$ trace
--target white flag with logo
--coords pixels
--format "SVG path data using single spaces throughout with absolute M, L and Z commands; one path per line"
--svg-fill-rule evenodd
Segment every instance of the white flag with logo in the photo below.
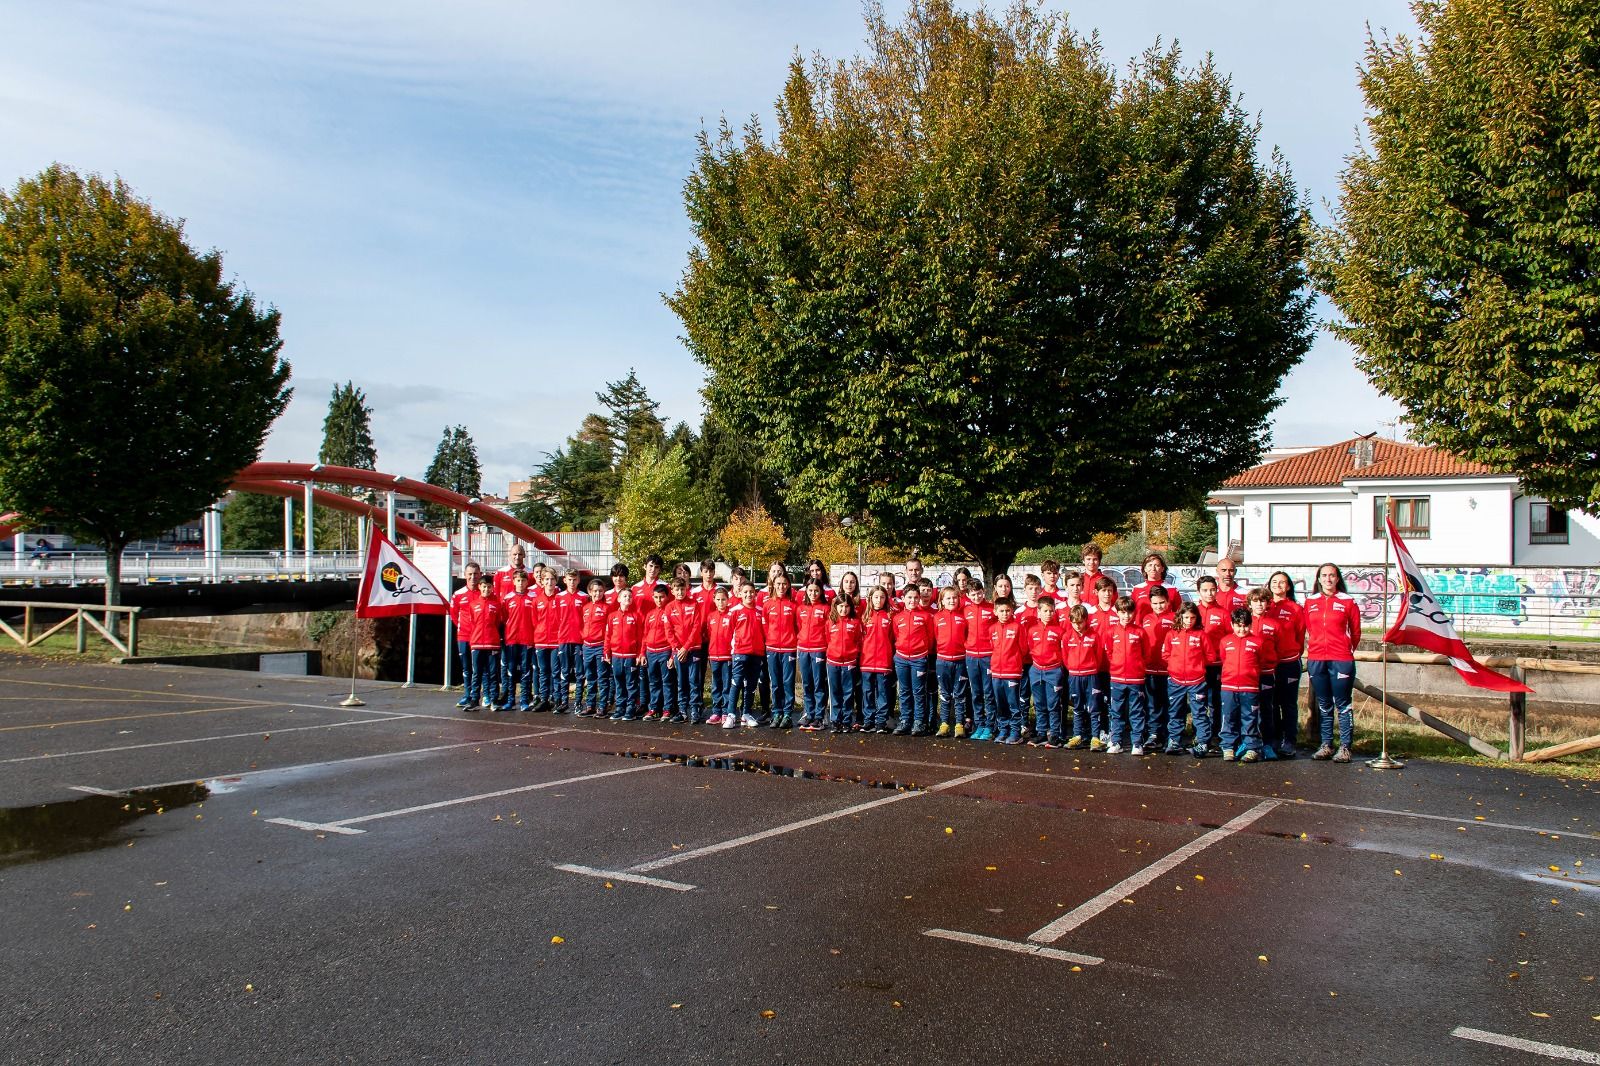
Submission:
M 417 614 L 447 614 L 446 600 L 429 578 L 414 564 L 374 525 L 369 541 L 366 566 L 357 599 L 357 616 L 364 618 Z

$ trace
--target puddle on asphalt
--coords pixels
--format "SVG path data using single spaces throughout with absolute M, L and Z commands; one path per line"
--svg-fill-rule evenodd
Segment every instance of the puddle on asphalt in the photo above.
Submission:
M 795 778 L 799 779 L 850 783 L 872 788 L 894 791 L 921 791 L 923 787 L 915 783 L 877 779 L 844 773 L 836 773 L 786 766 L 771 762 L 729 757 L 709 757 L 679 753 L 657 752 L 619 751 L 604 753 L 618 757 L 672 763 L 690 767 Z
M 128 835 L 123 830 L 145 818 L 159 816 L 207 799 L 211 790 L 201 783 L 187 783 L 137 790 L 118 796 L 88 795 L 70 800 L 0 810 L 0 868 L 48 859 L 123 843 Z

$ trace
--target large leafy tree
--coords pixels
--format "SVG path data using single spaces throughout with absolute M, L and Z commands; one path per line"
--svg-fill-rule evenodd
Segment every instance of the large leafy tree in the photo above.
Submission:
M 119 604 L 121 551 L 130 540 L 151 537 L 195 515 L 221 496 L 235 473 L 258 458 L 264 435 L 289 400 L 289 365 L 280 358 L 279 315 L 223 276 L 221 254 L 190 249 L 180 222 L 163 216 L 119 180 L 110 182 L 56 165 L 0 195 L 0 505 L 101 543 L 107 551 L 106 603 Z
M 481 495 L 482 470 L 473 438 L 463 425 L 445 428 L 435 454 L 426 472 L 425 482 L 451 490 L 471 498 Z M 424 517 L 429 526 L 439 527 L 450 526 L 455 513 L 443 505 L 424 504 Z
M 323 429 L 323 438 L 318 457 L 320 463 L 370 470 L 376 470 L 377 454 L 371 427 L 373 411 L 363 391 L 348 381 L 332 390 Z M 355 517 L 339 512 L 331 520 L 330 527 L 338 548 L 347 550 L 355 547 L 355 531 L 358 521 Z M 359 496 L 370 502 L 374 494 L 372 490 L 337 484 L 330 484 L 324 487 L 348 496 Z
M 1259 458 L 1279 383 L 1308 347 L 1312 319 L 1302 263 L 1304 208 L 1285 164 L 1256 158 L 1257 126 L 1239 107 L 1228 80 L 1208 64 L 1186 70 L 1176 48 L 1145 52 L 1121 77 L 1061 19 L 1018 4 L 1003 18 L 957 12 L 944 0 L 915 0 L 898 26 L 870 8 L 868 54 L 839 64 L 792 62 L 770 141 L 756 122 L 703 134 L 685 198 L 697 241 L 671 305 L 683 321 L 691 350 L 708 368 L 711 407 L 813 506 L 827 513 L 861 515 L 882 542 L 959 543 L 992 573 L 1007 567 L 1020 547 L 1083 536 L 1141 507 L 1183 506 Z
M 1421 38 L 1369 39 L 1361 81 L 1368 105 L 1369 143 L 1349 158 L 1333 223 L 1319 232 L 1313 258 L 1314 277 L 1344 316 L 1333 328 L 1357 348 L 1359 364 L 1379 388 L 1399 401 L 1417 438 L 1520 475 L 1529 489 L 1563 506 L 1600 514 L 1600 158 L 1600 9 L 1590 0 L 1450 0 L 1413 4 Z

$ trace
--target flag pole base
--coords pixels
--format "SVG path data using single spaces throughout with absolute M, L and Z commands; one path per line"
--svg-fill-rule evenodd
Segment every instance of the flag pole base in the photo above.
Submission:
M 1382 770 L 1401 769 L 1406 765 L 1404 761 L 1392 758 L 1385 750 L 1377 759 L 1368 760 L 1369 767 Z
M 348 707 L 359 707 L 367 704 L 362 700 L 353 693 L 340 702 L 339 706 Z

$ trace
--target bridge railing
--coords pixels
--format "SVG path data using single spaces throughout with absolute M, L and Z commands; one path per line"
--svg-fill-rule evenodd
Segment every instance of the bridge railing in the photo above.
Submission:
M 187 581 L 286 579 L 305 578 L 308 568 L 304 552 L 222 552 L 184 551 L 176 552 L 125 552 L 121 563 L 124 582 L 139 583 Z M 72 585 L 104 583 L 105 559 L 104 552 L 56 552 L 32 557 L 0 553 L 0 582 L 40 585 L 59 584 Z M 313 578 L 346 578 L 360 576 L 360 554 L 353 551 L 313 552 L 308 570 Z
M 141 608 L 137 606 L 114 606 L 0 600 L 0 611 L 14 618 L 19 609 L 22 615 L 20 632 L 6 621 L 5 617 L 0 617 L 0 631 L 25 650 L 38 645 L 70 625 L 75 626 L 75 651 L 81 655 L 87 650 L 87 637 L 90 630 L 127 656 L 136 656 L 138 644 L 138 618 Z M 35 633 L 35 629 L 45 623 L 36 620 L 36 613 L 64 612 L 66 616 Z M 119 636 L 119 620 L 122 616 L 127 618 L 127 635 L 125 640 Z

